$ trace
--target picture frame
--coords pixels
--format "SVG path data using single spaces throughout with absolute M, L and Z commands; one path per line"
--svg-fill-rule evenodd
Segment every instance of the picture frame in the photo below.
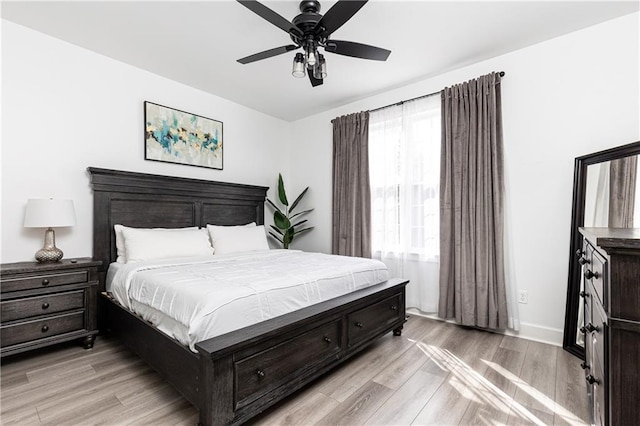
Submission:
M 173 163 L 222 170 L 223 166 L 223 122 L 151 102 L 144 101 L 144 128 L 145 160 Z

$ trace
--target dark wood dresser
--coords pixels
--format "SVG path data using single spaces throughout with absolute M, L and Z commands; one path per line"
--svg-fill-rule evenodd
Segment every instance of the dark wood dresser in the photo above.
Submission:
M 28 262 L 8 263 L 0 266 L 0 341 L 1 345 L 0 357 L 74 339 L 82 339 L 85 348 L 91 348 L 97 333 L 96 318 L 98 279 L 98 268 L 102 263 L 85 257 L 77 259 L 65 259 L 59 262 L 46 263 Z
M 584 326 L 579 330 L 585 334 L 585 361 L 582 365 L 585 370 L 591 413 L 591 423 L 598 425 L 640 425 L 640 237 L 640 228 L 629 229 L 615 228 L 580 228 L 584 241 L 580 262 L 583 266 L 584 290 L 581 294 L 584 305 Z

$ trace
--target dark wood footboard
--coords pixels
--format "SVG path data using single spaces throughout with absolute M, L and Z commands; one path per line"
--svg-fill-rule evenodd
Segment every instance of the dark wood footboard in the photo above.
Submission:
M 390 280 L 383 283 L 244 328 L 197 344 L 198 355 L 192 352 L 109 298 L 105 296 L 107 319 L 110 331 L 120 337 L 124 343 L 156 370 L 199 410 L 201 425 L 240 424 L 266 409 L 352 356 L 383 335 L 392 331 L 398 336 L 405 321 L 405 288 L 407 280 Z
M 200 355 L 200 376 L 207 382 L 201 393 L 200 422 L 205 425 L 239 424 L 259 413 L 344 361 L 383 335 L 394 330 L 400 330 L 405 321 L 405 288 L 407 281 L 391 280 L 379 285 L 334 299 L 200 343 L 196 345 Z

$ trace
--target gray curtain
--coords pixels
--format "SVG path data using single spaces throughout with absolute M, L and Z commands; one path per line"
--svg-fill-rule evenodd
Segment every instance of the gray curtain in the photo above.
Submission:
M 369 174 L 368 145 L 369 111 L 339 117 L 333 120 L 333 220 L 332 253 L 342 255 L 364 257 L 371 258 L 371 200 Z
M 608 227 L 626 228 L 630 228 L 634 226 L 633 222 L 636 187 L 637 160 L 637 155 L 610 161 L 610 191 L 608 223 Z
M 503 203 L 504 190 L 503 177 L 503 143 L 501 109 L 500 75 L 495 72 L 474 80 L 444 89 L 441 95 L 442 109 L 442 135 L 440 203 L 440 290 L 438 315 L 443 318 L 454 318 L 459 324 L 496 329 L 506 329 L 508 322 L 504 270 L 504 256 L 503 233 L 504 226 Z

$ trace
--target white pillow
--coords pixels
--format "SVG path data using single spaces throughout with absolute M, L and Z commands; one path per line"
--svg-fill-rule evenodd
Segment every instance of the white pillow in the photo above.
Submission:
M 228 226 L 207 224 L 206 226 L 210 239 L 211 243 L 215 251 L 215 240 L 218 235 L 226 235 L 234 230 L 245 228 L 256 227 L 256 222 L 252 222 L 244 225 L 234 225 Z
M 208 228 L 214 248 L 216 254 L 226 254 L 240 252 L 260 250 L 269 250 L 269 246 L 266 237 L 264 226 L 239 226 Z
M 138 229 L 125 227 L 122 231 L 124 242 L 127 263 L 148 260 L 178 257 L 205 256 L 213 254 L 213 249 L 210 244 L 207 234 L 198 229 L 182 229 L 178 230 L 174 229 Z
M 124 239 L 123 232 L 122 234 L 123 229 L 149 229 L 158 230 L 173 231 L 192 230 L 196 230 L 200 228 L 196 227 L 176 228 L 132 228 L 117 224 L 114 225 L 114 229 L 116 237 L 116 242 L 117 256 L 116 263 L 126 263 L 127 259 Z

